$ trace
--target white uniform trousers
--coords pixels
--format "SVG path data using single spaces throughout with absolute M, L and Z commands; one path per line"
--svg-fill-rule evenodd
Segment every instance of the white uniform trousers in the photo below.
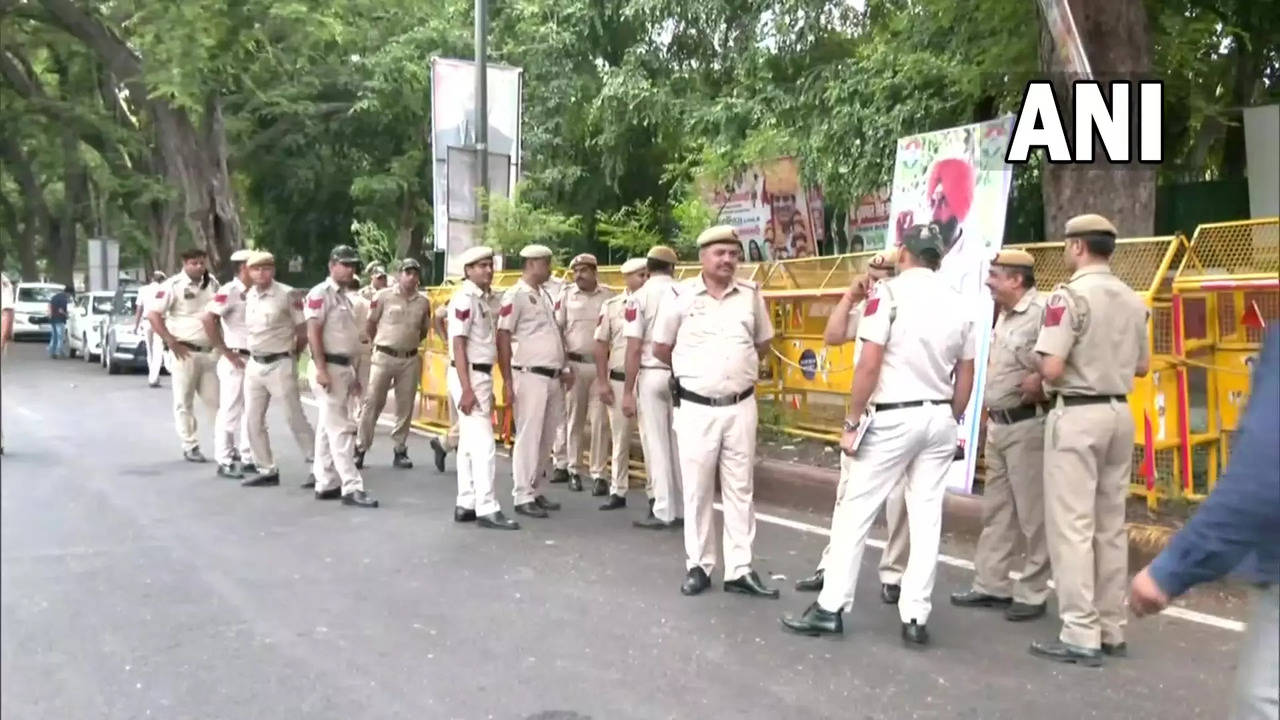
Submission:
M 291 357 L 285 357 L 268 364 L 251 360 L 246 364 L 244 385 L 245 423 L 254 462 L 262 474 L 278 471 L 270 444 L 266 419 L 266 412 L 272 400 L 284 403 L 290 429 L 302 452 L 309 460 L 314 450 L 315 433 L 304 412 L 300 397 L 294 362 Z
M 842 473 L 849 474 L 845 492 L 835 509 L 832 526 L 831 555 L 828 560 L 823 589 L 818 600 L 821 607 L 832 612 L 852 607 L 862 554 L 872 524 L 895 485 L 904 482 L 911 550 L 902 580 L 898 608 L 901 621 L 926 624 L 931 610 L 931 595 L 936 575 L 936 564 L 941 532 L 942 506 L 945 493 L 945 475 L 955 451 L 955 422 L 948 402 L 887 411 L 875 415 L 854 458 L 841 455 Z
M 672 400 L 669 385 L 671 374 L 667 369 L 641 368 L 636 382 L 636 399 L 646 471 L 652 484 L 653 510 L 655 517 L 667 523 L 684 516 L 684 498 L 682 478 L 683 462 L 680 458 L 677 432 L 674 427 Z
M 567 409 L 561 422 L 556 426 L 551 452 L 552 465 L 555 469 L 568 471 L 570 463 L 567 441 L 568 435 L 568 416 Z M 568 392 L 562 394 L 564 407 L 568 407 Z
M 879 567 L 879 576 L 881 584 L 899 585 L 908 559 L 909 548 L 905 494 L 905 483 L 897 482 L 892 488 L 885 504 L 887 535 Z M 846 469 L 846 465 L 842 463 L 836 494 L 836 506 L 838 506 L 848 485 L 849 474 Z M 830 556 L 831 544 L 830 539 L 822 553 L 817 569 L 825 572 Z
M 724 580 L 729 581 L 746 575 L 751 569 L 755 522 L 753 499 L 753 475 L 758 414 L 756 401 L 753 396 L 733 406 L 711 407 L 686 401 L 674 410 L 674 431 L 687 439 L 679 444 L 681 473 L 684 479 L 683 500 L 688 513 L 684 528 L 686 570 L 701 566 L 709 575 L 716 564 L 715 519 L 713 506 L 717 476 L 720 480 L 723 511 Z
M 357 428 L 351 413 L 350 397 L 355 389 L 356 375 L 353 367 L 328 363 L 329 389 L 322 388 L 315 380 L 315 365 L 310 366 L 309 379 L 313 392 L 320 404 L 318 416 L 319 431 L 315 434 L 315 450 L 312 471 L 315 477 L 315 492 L 320 493 L 340 487 L 342 496 L 364 489 L 362 477 L 356 467 L 354 458 Z
M 624 498 L 630 485 L 629 468 L 631 437 L 635 425 L 634 420 L 623 413 L 621 403 L 624 391 L 624 382 L 610 379 L 614 400 L 613 404 L 607 407 L 612 446 L 610 492 Z
M 450 398 L 450 406 L 456 414 L 458 427 L 456 469 L 458 488 L 456 506 L 465 509 L 474 510 L 478 516 L 489 515 L 500 510 L 495 491 L 495 439 L 491 417 L 493 406 L 493 382 L 491 374 L 471 369 L 470 374 L 471 386 L 477 401 L 470 414 L 464 415 L 457 409 L 462 393 L 462 386 L 455 367 L 449 366 L 447 373 L 447 385 Z
M 563 388 L 558 378 L 551 378 L 526 370 L 515 370 L 514 374 L 515 412 L 515 439 L 512 455 L 514 484 L 513 489 L 514 502 L 518 505 L 533 501 L 536 496 L 544 494 L 547 473 L 551 466 L 551 452 L 555 437 L 555 428 L 563 424 Z
M 161 371 L 164 366 L 165 355 L 163 339 L 151 329 L 146 329 L 145 333 L 148 369 L 148 382 L 153 385 L 159 382 Z
M 229 465 L 238 459 L 246 463 L 252 463 L 252 454 L 248 439 L 247 425 L 244 421 L 244 368 L 236 366 L 224 356 L 218 359 L 216 369 L 219 385 L 219 404 L 215 422 L 214 449 L 216 461 L 222 465 Z M 242 357 L 245 363 L 249 362 L 249 357 Z
M 172 377 L 173 406 L 175 425 L 184 452 L 199 447 L 198 426 L 194 410 L 194 399 L 198 394 L 202 402 L 216 415 L 219 399 L 218 377 L 212 352 L 198 352 L 189 350 L 187 358 L 181 361 L 170 351 L 167 359 Z

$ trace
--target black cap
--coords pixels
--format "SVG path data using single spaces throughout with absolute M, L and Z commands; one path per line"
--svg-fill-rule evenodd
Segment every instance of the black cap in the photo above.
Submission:
M 360 261 L 359 255 L 356 250 L 350 246 L 346 245 L 340 245 L 333 248 L 330 255 L 330 262 L 338 262 L 344 264 L 353 264 L 359 267 Z
M 400 270 L 403 271 L 413 270 L 420 274 L 422 269 L 421 265 L 418 260 L 411 258 L 405 258 L 400 265 Z

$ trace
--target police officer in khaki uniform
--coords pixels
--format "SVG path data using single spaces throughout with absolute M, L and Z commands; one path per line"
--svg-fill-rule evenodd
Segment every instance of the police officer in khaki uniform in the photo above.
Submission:
M 315 433 L 302 407 L 295 366 L 296 358 L 304 344 L 301 295 L 291 287 L 275 281 L 275 264 L 273 254 L 266 252 L 254 252 L 246 262 L 252 286 L 246 294 L 244 310 L 248 359 L 244 366 L 245 421 L 251 449 L 257 468 L 257 474 L 248 477 L 241 483 L 248 488 L 279 485 L 279 474 L 267 431 L 266 412 L 272 400 L 284 403 L 290 429 L 309 462 L 315 446 Z M 233 363 L 244 359 L 227 347 L 220 334 L 216 339 L 223 357 Z
M 608 489 L 609 497 L 599 510 L 613 510 L 626 507 L 626 495 L 629 488 L 629 461 L 632 433 L 634 429 L 633 419 L 624 414 L 618 400 L 624 392 L 627 343 L 624 314 L 627 300 L 644 285 L 647 278 L 646 260 L 642 258 L 632 258 L 622 264 L 621 271 L 626 287 L 625 293 L 608 298 L 601 307 L 594 332 L 596 373 L 593 393 L 608 410 L 612 449 L 611 478 Z
M 967 407 L 974 380 L 975 324 L 961 298 L 937 273 L 943 254 L 943 235 L 936 225 L 916 225 L 906 231 L 897 257 L 897 276 L 874 287 L 857 328 L 860 348 L 841 445 L 845 489 L 835 508 L 824 586 L 818 598 L 802 615 L 782 617 L 784 628 L 805 635 L 843 634 L 842 612 L 852 607 L 862 553 L 872 523 L 894 486 L 906 482 L 910 550 L 898 604 L 902 639 L 910 646 L 928 643 L 927 627 L 937 563 L 947 471 L 954 455 L 956 423 Z
M 563 414 L 562 422 L 556 426 L 551 455 L 552 463 L 552 475 L 550 483 L 570 483 L 567 442 L 568 414 L 566 410 Z M 544 284 L 544 288 L 553 301 L 559 301 L 568 284 L 565 280 L 553 273 Z
M 760 597 L 777 598 L 780 591 L 766 587 L 751 566 L 754 535 L 753 476 L 758 415 L 754 393 L 760 358 L 774 336 L 773 322 L 758 287 L 735 277 L 743 250 L 733 226 L 721 225 L 707 229 L 697 238 L 702 274 L 685 282 L 661 306 L 653 330 L 654 356 L 672 366 L 675 403 L 673 430 L 682 437 L 678 450 L 684 485 L 684 502 L 690 513 L 684 532 L 687 575 L 680 592 L 696 596 L 710 586 L 710 573 L 716 564 L 715 519 L 712 507 L 717 477 L 722 489 L 723 519 L 724 590 Z
M 897 251 L 891 249 L 875 254 L 868 263 L 868 272 L 855 278 L 829 316 L 823 337 L 827 345 L 834 346 L 856 341 L 859 322 L 865 311 L 867 296 L 878 284 L 893 277 Z M 900 594 L 900 581 L 908 559 L 909 543 L 906 518 L 905 485 L 899 482 L 891 491 L 885 505 L 887 537 L 880 561 L 881 599 L 888 604 L 897 604 Z M 797 581 L 796 590 L 804 592 L 817 592 L 823 589 L 826 565 L 830 555 L 830 542 L 821 555 L 816 572 L 810 577 Z M 847 485 L 848 473 L 841 473 L 836 492 L 836 501 L 838 505 Z M 855 346 L 854 361 L 856 365 L 861 346 Z
M 465 251 L 460 258 L 466 279 L 447 304 L 450 366 L 446 374 L 451 406 L 456 406 L 458 437 L 457 477 L 458 487 L 454 516 L 456 522 L 475 522 L 481 527 L 503 530 L 519 530 L 519 524 L 509 519 L 502 512 L 495 492 L 495 442 L 491 414 L 493 407 L 493 371 L 497 353 L 495 330 L 496 319 L 492 304 L 493 250 L 480 246 Z
M 219 284 L 206 269 L 207 255 L 201 248 L 182 252 L 183 270 L 163 283 L 148 307 L 148 319 L 154 332 L 160 336 L 167 347 L 166 362 L 172 377 L 175 423 L 186 461 L 202 463 L 207 461 L 200 450 L 194 406 L 195 395 L 216 414 L 219 396 L 216 362 L 202 316 L 219 288 Z
M 504 394 L 507 407 L 514 407 L 516 436 L 512 454 L 515 513 L 544 519 L 550 510 L 558 510 L 561 504 L 549 500 L 542 491 L 551 465 L 551 452 L 557 426 L 562 424 L 564 391 L 572 386 L 573 376 L 567 364 L 561 332 L 553 317 L 554 302 L 544 285 L 550 274 L 552 251 L 543 245 L 530 245 L 520 251 L 525 261 L 521 279 L 504 294 L 498 315 L 497 349 L 504 378 Z
M 316 499 L 336 499 L 340 494 L 343 505 L 354 507 L 375 508 L 380 504 L 365 491 L 362 477 L 355 465 L 356 424 L 351 415 L 349 397 L 361 393 L 352 363 L 353 357 L 359 352 L 360 338 L 353 307 L 345 289 L 359 266 L 359 256 L 353 248 L 341 244 L 331 251 L 328 279 L 311 289 L 306 297 L 304 312 L 311 355 L 310 379 L 312 387 L 320 403 L 313 469 Z
M 1044 299 L 1035 287 L 1034 258 L 1024 250 L 1009 249 L 998 252 L 989 269 L 987 285 L 999 310 L 990 347 L 984 401 L 988 414 L 985 450 L 986 477 L 982 495 L 984 527 L 978 541 L 974 560 L 976 572 L 971 591 L 951 594 L 951 604 L 966 607 L 1004 608 L 1006 619 L 1013 621 L 1030 620 L 1044 615 L 1050 569 L 1044 526 L 1044 418 L 1047 411 L 1034 348 L 1043 318 Z M 1015 548 L 1021 544 L 1025 554 L 1019 570 L 1021 577 L 1015 584 L 1008 576 L 1015 562 Z
M 357 467 L 363 467 L 365 453 L 372 447 L 376 423 L 384 407 L 388 390 L 394 387 L 395 399 L 395 419 L 391 435 L 393 442 L 393 466 L 402 469 L 412 468 L 413 464 L 408 456 L 407 442 L 421 371 L 419 349 L 430 328 L 431 316 L 429 300 L 419 292 L 421 264 L 410 257 L 402 262 L 395 286 L 379 291 L 372 300 L 366 333 L 373 338 L 374 352 L 369 384 L 365 394 L 356 452 Z
M 1048 388 L 1051 409 L 1045 425 L 1045 519 L 1049 553 L 1055 579 L 1062 628 L 1057 641 L 1031 643 L 1032 654 L 1054 660 L 1095 666 L 1102 663 L 1102 655 L 1125 654 L 1127 555 L 1125 504 L 1130 479 L 1135 425 L 1127 400 L 1135 379 L 1149 370 L 1148 311 L 1136 293 L 1110 271 L 1109 262 L 1118 237 L 1112 222 L 1096 214 L 1077 216 L 1066 223 L 1064 258 L 1073 275 L 1068 282 L 1057 287 L 1047 301 L 1035 350 L 1040 356 L 1040 373 Z
M 668 361 L 658 357 L 654 351 L 653 333 L 654 325 L 664 303 L 675 297 L 678 291 L 673 276 L 678 259 L 674 251 L 664 246 L 655 246 L 647 253 L 646 266 L 649 277 L 641 288 L 630 296 L 624 309 L 624 333 L 628 341 L 622 409 L 629 418 L 638 415 L 643 453 L 652 501 L 648 517 L 633 523 L 636 527 L 656 530 L 681 528 L 684 521 L 682 470 L 676 433 L 673 426 L 673 400 L 670 389 L 671 369 Z
M 459 446 L 459 427 L 457 410 L 454 402 L 446 402 L 450 423 L 449 429 L 443 440 L 433 435 L 428 442 L 433 451 L 434 464 L 438 472 L 444 473 L 445 469 L 445 460 L 449 452 L 456 451 Z M 447 304 L 441 304 L 434 314 L 433 322 L 437 335 L 445 341 L 446 345 L 450 344 L 448 329 L 449 308 Z
M 365 274 L 369 281 L 368 283 L 358 291 L 365 300 L 371 301 L 376 294 L 389 286 L 389 277 L 384 265 L 376 261 L 368 264 L 365 269 Z
M 362 388 L 368 388 L 372 359 L 372 338 L 368 333 L 368 320 L 371 308 L 371 299 L 361 292 L 364 288 L 360 286 L 358 278 L 353 277 L 347 291 L 348 296 L 352 303 L 358 328 L 360 328 L 360 351 L 354 359 L 353 364 L 358 382 Z M 359 427 L 362 417 L 364 402 L 363 396 L 351 396 L 352 416 Z M 358 455 L 358 467 L 362 464 Z
M 218 476 L 234 479 L 242 479 L 245 473 L 256 473 L 244 420 L 244 363 L 248 356 L 244 311 L 246 294 L 251 283 L 246 262 L 252 254 L 250 250 L 242 249 L 233 253 L 230 258 L 236 275 L 230 281 L 219 288 L 203 317 L 206 332 L 219 354 L 216 368 L 219 381 L 219 405 L 215 420 L 214 450 Z
M 593 482 L 593 496 L 604 496 L 607 492 L 607 482 L 603 477 L 608 451 L 607 419 L 605 408 L 591 390 L 596 381 L 595 332 L 602 305 L 614 294 L 597 282 L 597 259 L 592 254 L 580 254 L 571 261 L 570 268 L 574 274 L 574 282 L 566 286 L 555 306 L 556 320 L 564 335 L 567 355 L 575 377 L 574 385 L 566 392 L 567 432 L 567 456 L 563 459 L 570 474 L 570 491 L 583 490 L 582 454 L 585 448 L 589 455 L 588 469 Z M 583 438 L 584 425 L 590 434 Z

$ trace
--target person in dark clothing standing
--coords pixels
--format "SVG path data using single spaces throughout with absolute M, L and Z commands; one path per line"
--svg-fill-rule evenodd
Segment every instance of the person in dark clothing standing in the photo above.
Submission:
M 66 325 L 68 317 L 68 309 L 74 298 L 74 288 L 70 285 L 66 285 L 63 291 L 57 293 L 49 300 L 50 336 L 48 351 L 50 358 L 58 358 L 67 357 L 68 353 L 66 330 Z

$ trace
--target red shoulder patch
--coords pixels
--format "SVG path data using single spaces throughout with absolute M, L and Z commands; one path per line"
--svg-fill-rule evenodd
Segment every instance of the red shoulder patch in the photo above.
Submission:
M 219 293 L 214 295 L 214 302 L 220 304 L 224 304 L 228 301 L 228 296 L 224 293 Z
M 864 313 L 864 317 L 869 317 L 873 315 L 877 312 L 880 302 L 880 298 L 872 298 L 867 303 Z
M 155 297 L 158 301 L 158 299 L 162 299 L 165 297 L 166 293 L 164 290 L 160 290 L 156 293 Z
M 309 298 L 307 302 L 307 307 L 314 310 L 321 309 L 324 305 L 324 299 L 321 297 L 315 297 L 313 298 Z
M 469 319 L 470 315 L 470 309 L 456 309 L 455 314 L 456 318 L 460 321 L 465 321 Z
M 1050 306 L 1046 308 L 1044 320 L 1044 327 L 1056 327 L 1061 324 L 1066 308 L 1065 306 Z
M 505 317 L 510 315 L 513 311 L 513 304 L 507 303 L 501 306 L 499 313 L 500 316 Z
M 624 315 L 626 321 L 631 322 L 635 320 L 637 316 L 637 309 L 629 305 L 625 310 Z
M 371 309 L 376 309 L 378 306 L 378 301 L 375 299 L 371 301 Z

